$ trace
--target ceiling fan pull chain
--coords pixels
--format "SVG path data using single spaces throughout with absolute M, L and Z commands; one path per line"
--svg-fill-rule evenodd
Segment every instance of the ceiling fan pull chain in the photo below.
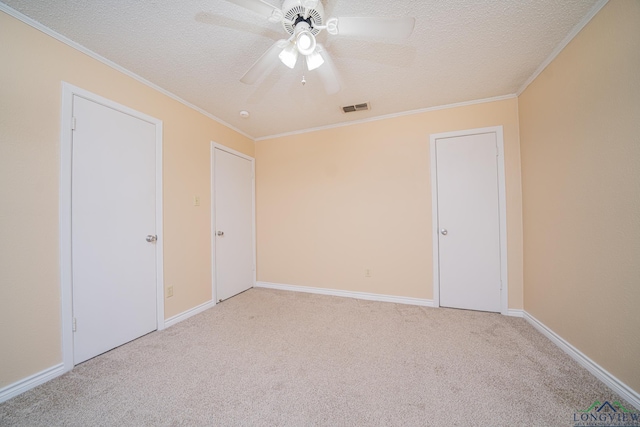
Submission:
M 301 82 L 302 86 L 305 86 L 306 82 L 305 75 L 305 73 L 308 69 L 306 61 L 302 61 L 303 63 L 303 71 L 302 78 Z

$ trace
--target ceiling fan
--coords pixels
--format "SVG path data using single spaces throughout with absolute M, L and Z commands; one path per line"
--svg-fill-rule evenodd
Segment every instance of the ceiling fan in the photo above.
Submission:
M 316 35 L 325 30 L 331 35 L 349 36 L 358 38 L 393 39 L 407 39 L 411 34 L 415 24 L 415 18 L 411 17 L 394 18 L 388 17 L 335 17 L 325 20 L 324 8 L 320 0 L 284 0 L 281 9 L 263 0 L 226 0 L 264 16 L 269 22 L 282 24 L 289 37 L 277 41 L 254 63 L 241 79 L 244 84 L 252 84 L 270 72 L 280 61 L 293 70 L 300 56 L 304 57 L 305 67 L 310 71 L 316 69 L 327 93 L 332 94 L 340 90 L 340 85 L 335 67 L 326 49 L 316 41 Z M 306 83 L 303 76 L 302 84 Z

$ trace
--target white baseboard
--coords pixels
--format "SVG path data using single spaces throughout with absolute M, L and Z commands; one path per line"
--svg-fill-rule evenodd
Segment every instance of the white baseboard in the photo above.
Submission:
M 216 304 L 214 300 L 209 301 L 201 304 L 177 315 L 175 315 L 165 320 L 165 329 L 187 319 L 206 310 L 215 306 Z
M 64 364 L 61 363 L 52 367 L 30 376 L 16 382 L 0 389 L 0 403 L 4 402 L 12 398 L 33 388 L 65 373 Z M 215 301 L 211 300 L 184 312 L 169 318 L 165 320 L 164 327 L 167 328 L 204 311 L 216 305 Z
M 524 313 L 522 309 L 508 309 L 506 314 L 507 316 L 516 317 L 522 318 L 524 315 Z
M 640 410 L 640 394 L 632 389 L 572 345 L 530 314 L 524 311 L 524 317 L 531 325 L 548 338 L 561 349 L 607 386 L 617 393 L 636 408 Z
M 281 284 L 266 282 L 256 282 L 255 287 L 307 293 L 320 294 L 325 295 L 345 297 L 358 299 L 385 302 L 432 307 L 434 306 L 433 300 L 408 297 L 403 297 L 379 294 L 331 289 Z
M 18 381 L 5 387 L 0 390 L 0 403 L 4 402 L 14 397 L 48 381 L 65 373 L 64 364 L 61 363 Z

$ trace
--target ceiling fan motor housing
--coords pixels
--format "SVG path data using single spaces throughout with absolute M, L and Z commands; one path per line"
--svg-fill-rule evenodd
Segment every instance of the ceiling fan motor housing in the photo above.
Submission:
M 288 33 L 292 35 L 295 33 L 295 27 L 298 22 L 307 22 L 310 26 L 310 31 L 315 37 L 321 30 L 314 27 L 323 25 L 324 21 L 324 9 L 321 1 L 318 1 L 315 7 L 308 10 L 308 18 L 305 20 L 305 8 L 302 4 L 301 0 L 285 0 L 282 6 L 282 11 L 284 15 L 283 26 Z

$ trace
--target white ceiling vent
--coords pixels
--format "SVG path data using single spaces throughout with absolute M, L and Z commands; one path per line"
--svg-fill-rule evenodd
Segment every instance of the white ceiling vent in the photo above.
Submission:
M 344 113 L 347 113 L 359 111 L 365 111 L 370 109 L 370 105 L 367 101 L 367 103 L 355 104 L 356 105 L 343 106 L 342 109 Z

